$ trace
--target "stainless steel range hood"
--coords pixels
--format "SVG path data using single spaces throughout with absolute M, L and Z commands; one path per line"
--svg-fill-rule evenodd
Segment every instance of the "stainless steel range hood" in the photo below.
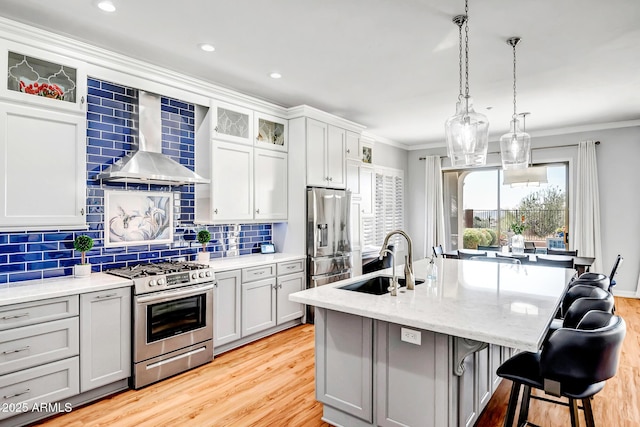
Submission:
M 162 153 L 161 124 L 161 103 L 160 96 L 151 93 L 139 91 L 139 139 L 138 150 L 130 152 L 101 173 L 96 178 L 100 180 L 115 182 L 139 183 L 168 185 L 182 185 L 194 183 L 207 183 L 211 181 L 200 176 Z

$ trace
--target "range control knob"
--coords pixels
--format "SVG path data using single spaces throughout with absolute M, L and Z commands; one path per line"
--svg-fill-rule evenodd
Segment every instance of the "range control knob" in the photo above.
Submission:
M 148 283 L 149 286 L 152 287 L 156 286 L 156 284 L 157 284 L 155 279 L 151 279 Z
M 199 275 L 200 278 L 204 278 L 205 277 L 205 273 L 204 272 L 200 272 Z
M 205 274 L 206 277 L 210 277 L 212 276 L 211 271 L 206 271 Z
M 191 275 L 191 278 L 195 280 L 196 279 L 198 278 L 198 274 L 195 272 L 194 271 Z
M 160 286 L 165 285 L 166 282 L 165 279 L 161 278 L 159 279 L 158 280 L 158 285 Z

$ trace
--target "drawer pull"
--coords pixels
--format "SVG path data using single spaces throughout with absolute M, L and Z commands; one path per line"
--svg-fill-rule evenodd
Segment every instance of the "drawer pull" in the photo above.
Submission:
M 16 353 L 29 350 L 30 348 L 30 346 L 25 346 L 27 347 L 19 348 L 14 350 L 10 350 L 4 351 L 1 353 L 4 355 L 9 354 Z
M 14 395 L 3 395 L 4 399 L 8 399 L 20 396 L 26 394 L 30 392 L 30 389 L 26 389 L 25 391 L 13 394 Z
M 293 269 L 297 267 L 295 265 L 291 265 L 286 268 L 288 269 Z
M 265 271 L 263 270 L 259 271 L 254 272 L 254 274 L 259 275 L 261 275 L 265 273 Z
M 0 319 L 4 320 L 7 320 L 19 318 L 25 317 L 29 316 L 29 312 L 26 313 L 9 316 L 4 316 Z
M 109 298 L 117 296 L 117 293 L 110 293 L 112 294 L 100 295 L 95 297 L 95 299 L 102 299 Z

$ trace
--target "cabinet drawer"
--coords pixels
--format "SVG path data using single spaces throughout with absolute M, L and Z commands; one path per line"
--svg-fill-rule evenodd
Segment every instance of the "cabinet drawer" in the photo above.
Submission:
M 35 366 L 77 355 L 79 351 L 79 322 L 78 317 L 71 318 L 11 329 L 0 332 L 0 375 Z
M 245 283 L 277 276 L 276 275 L 276 264 L 269 264 L 255 267 L 251 267 L 242 269 L 242 282 Z
M 304 271 L 305 259 L 298 260 L 292 261 L 277 263 L 277 272 L 278 276 L 293 273 L 300 272 Z
M 0 394 L 2 404 L 15 408 L 15 412 L 0 411 L 0 419 L 9 417 L 32 409 L 35 404 L 55 402 L 79 393 L 79 356 L 71 358 L 6 375 L 2 377 L 2 386 L 0 386 Z
M 79 295 L 73 295 L 71 296 L 42 300 L 0 307 L 0 330 L 4 330 L 33 324 L 75 316 L 79 314 Z

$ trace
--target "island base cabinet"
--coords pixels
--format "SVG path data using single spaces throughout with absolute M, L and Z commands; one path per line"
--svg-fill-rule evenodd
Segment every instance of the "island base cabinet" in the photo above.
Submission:
M 402 340 L 402 325 L 316 307 L 315 335 L 316 343 L 316 399 L 324 404 L 322 419 L 334 425 L 400 427 L 473 426 L 500 382 L 494 371 L 512 354 L 512 350 L 493 345 L 481 345 L 466 356 L 461 352 L 463 372 L 458 376 L 456 368 L 460 362 L 456 355 L 456 337 L 408 327 L 420 336 L 420 345 Z
M 418 331 L 421 335 L 421 346 L 401 340 L 401 326 L 391 323 L 376 321 L 376 420 L 378 426 L 387 427 L 409 426 L 436 427 L 448 425 L 448 386 L 450 373 L 448 351 L 449 342 L 447 336 L 429 331 Z
M 315 316 L 316 372 L 316 396 L 317 400 L 331 407 L 371 423 L 373 419 L 373 392 L 372 388 L 373 356 L 373 323 L 372 319 L 334 311 L 316 308 Z

